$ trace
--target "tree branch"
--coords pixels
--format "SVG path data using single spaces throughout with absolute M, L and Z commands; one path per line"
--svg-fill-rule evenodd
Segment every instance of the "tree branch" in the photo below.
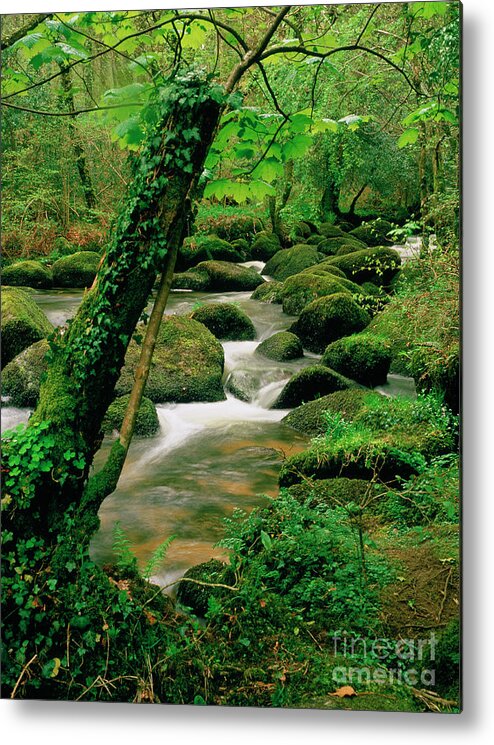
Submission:
M 142 105 L 142 103 L 136 102 L 129 102 L 122 104 L 99 106 L 71 111 L 56 112 L 32 109 L 33 108 L 19 106 L 15 104 L 3 101 L 2 105 L 13 109 L 44 116 L 61 117 L 71 117 L 86 113 L 97 111 L 116 109 L 124 107 L 134 106 L 137 107 Z M 72 68 L 66 67 L 67 70 Z
M 359 36 L 356 43 L 358 45 L 362 39 L 366 31 L 374 16 L 381 6 L 381 3 L 378 3 L 372 11 L 367 21 L 359 35 Z
M 21 28 L 14 32 L 4 40 L 0 41 L 0 49 L 3 51 L 12 46 L 13 44 L 21 39 L 45 20 L 50 19 L 53 15 L 53 13 L 47 13 L 43 14 L 37 14 L 27 23 Z

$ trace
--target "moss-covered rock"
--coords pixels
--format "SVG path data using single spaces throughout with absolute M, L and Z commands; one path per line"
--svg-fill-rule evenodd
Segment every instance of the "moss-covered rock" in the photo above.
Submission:
M 269 233 L 265 231 L 261 231 L 255 238 L 250 248 L 250 255 L 252 260 L 269 261 L 281 248 L 280 242 L 277 236 L 273 233 Z
M 319 225 L 319 232 L 326 238 L 330 238 L 341 237 L 345 235 L 344 231 L 340 227 L 335 225 L 331 223 L 326 222 Z
M 138 436 L 149 437 L 159 432 L 160 426 L 156 408 L 153 402 L 146 397 L 143 397 L 138 411 L 135 425 L 134 434 Z M 108 409 L 102 423 L 102 431 L 106 434 L 110 434 L 115 430 L 120 430 L 130 397 L 129 395 L 125 395 L 114 400 Z
M 362 244 L 353 244 L 345 243 L 338 248 L 334 254 L 336 256 L 344 256 L 350 253 L 353 253 L 357 251 L 362 249 Z
M 313 233 L 308 237 L 304 239 L 305 244 L 317 246 L 317 245 L 325 240 L 325 236 L 317 233 Z
M 2 271 L 2 284 L 10 286 L 30 287 L 38 289 L 48 289 L 52 287 L 53 283 L 52 272 L 37 261 L 28 260 L 14 263 L 6 267 Z
M 220 343 L 204 325 L 193 319 L 182 316 L 165 316 L 159 333 L 148 380 L 144 394 L 155 403 L 175 402 L 216 401 L 225 399 L 222 383 L 224 360 L 223 348 Z M 131 341 L 126 356 L 125 364 L 116 387 L 116 395 L 124 395 L 131 392 L 134 381 L 134 375 L 140 354 L 140 347 L 135 341 Z
M 286 278 L 280 291 L 280 296 L 284 312 L 291 315 L 299 315 L 306 306 L 314 300 L 321 297 L 343 292 L 349 292 L 339 282 L 337 278 L 329 274 L 323 275 L 317 275 L 310 273 L 302 273 Z
M 54 263 L 52 268 L 53 274 L 53 283 L 55 287 L 72 287 L 76 288 L 89 287 L 93 282 L 102 258 L 98 253 L 90 251 L 80 251 L 71 255 L 60 258 Z
M 244 238 L 237 238 L 230 243 L 234 248 L 238 249 L 240 253 L 244 256 L 246 260 L 250 257 L 250 249 L 249 242 Z
M 329 343 L 345 336 L 362 331 L 370 323 L 370 316 L 351 297 L 346 291 L 319 298 L 308 305 L 304 308 L 299 318 L 289 329 L 300 338 L 305 348 L 317 353 L 322 353 Z
M 38 401 L 41 379 L 47 368 L 46 355 L 49 350 L 49 345 L 47 339 L 42 339 L 24 350 L 8 363 L 2 371 L 2 394 L 10 397 L 10 405 L 18 407 L 34 407 Z
M 199 263 L 192 271 L 195 273 L 207 275 L 208 279 L 207 291 L 252 291 L 265 282 L 258 272 L 251 268 L 222 261 L 207 261 Z
M 343 256 L 334 257 L 326 260 L 329 265 L 333 265 L 344 271 L 348 279 L 358 283 L 368 282 L 372 282 L 380 286 L 387 286 L 392 280 L 400 269 L 401 263 L 401 258 L 397 251 L 393 249 L 385 247 L 377 247 L 353 252 Z
M 256 348 L 256 353 L 273 360 L 280 361 L 284 361 L 299 358 L 303 356 L 303 350 L 302 345 L 298 337 L 293 333 L 286 331 L 281 331 L 276 333 L 259 344 Z
M 280 292 L 283 283 L 274 280 L 272 281 L 266 282 L 258 287 L 251 296 L 251 299 L 268 303 L 281 303 Z
M 172 285 L 172 289 L 188 290 L 200 292 L 205 291 L 209 288 L 209 277 L 207 273 L 193 269 L 188 271 L 174 274 Z
M 246 258 L 246 252 L 215 235 L 201 235 L 186 238 L 179 251 L 177 259 L 177 270 L 181 270 L 190 268 L 202 262 L 211 260 L 233 262 L 243 262 Z
M 244 341 L 256 339 L 256 331 L 254 325 L 249 317 L 236 305 L 232 303 L 212 303 L 199 308 L 192 313 L 191 317 L 205 325 L 216 338 L 223 340 L 235 340 Z
M 288 488 L 289 493 L 299 502 L 303 504 L 308 502 L 311 508 L 322 505 L 332 508 L 343 506 L 350 503 L 358 504 L 362 504 L 369 494 L 373 494 L 373 486 L 371 482 L 362 479 L 336 478 L 313 481 L 313 483 L 307 482 L 298 483 Z
M 231 585 L 234 581 L 233 571 L 226 564 L 214 558 L 206 562 L 192 567 L 184 573 L 184 581 L 179 582 L 177 593 L 177 600 L 183 605 L 189 608 L 198 616 L 205 616 L 209 606 L 209 598 L 220 600 L 229 590 L 223 588 L 210 586 L 221 584 Z M 196 582 L 186 580 L 196 580 Z
M 350 378 L 368 387 L 374 387 L 386 382 L 391 362 L 390 344 L 383 338 L 371 334 L 361 333 L 340 339 L 327 346 L 320 363 L 325 365 Z
M 263 273 L 277 280 L 282 281 L 289 277 L 300 272 L 304 269 L 318 263 L 323 257 L 314 246 L 300 244 L 288 249 L 283 249 L 277 252 L 266 264 Z
M 337 251 L 343 247 L 347 250 L 360 250 L 367 248 L 366 244 L 351 237 L 353 236 L 343 234 L 343 235 L 331 238 L 327 238 L 318 245 L 318 251 L 326 256 L 332 256 L 336 255 Z
M 318 264 L 308 267 L 300 272 L 300 274 L 313 274 L 321 276 L 330 274 L 336 277 L 346 279 L 346 274 L 342 270 L 335 266 L 329 265 L 324 261 L 320 264 Z
M 311 227 L 305 221 L 299 221 L 294 224 L 293 229 L 294 234 L 303 238 L 307 238 L 311 233 Z
M 302 433 L 313 437 L 324 433 L 327 429 L 326 413 L 339 413 L 346 421 L 352 421 L 358 414 L 373 398 L 378 399 L 381 394 L 364 390 L 359 387 L 346 390 L 338 391 L 297 407 L 282 419 L 283 423 Z
M 377 219 L 363 223 L 358 227 L 351 230 L 350 234 L 359 240 L 370 246 L 379 246 L 393 243 L 387 236 L 387 235 L 393 228 L 392 224 L 383 218 L 377 218 Z
M 6 365 L 25 349 L 40 340 L 48 337 L 53 331 L 52 325 L 28 293 L 18 288 L 3 288 L 1 295 L 1 322 L 2 344 L 2 366 Z
M 356 386 L 353 382 L 326 367 L 319 365 L 315 365 L 305 368 L 291 377 L 272 406 L 275 409 L 282 409 L 296 407 L 305 402 L 310 401 L 333 392 L 340 390 L 344 390 Z

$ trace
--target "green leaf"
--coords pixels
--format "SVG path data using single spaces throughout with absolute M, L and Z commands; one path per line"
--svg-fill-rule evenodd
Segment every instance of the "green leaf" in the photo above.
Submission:
M 410 144 L 414 144 L 417 142 L 420 132 L 418 128 L 409 128 L 403 132 L 398 141 L 398 147 L 402 148 Z
M 279 176 L 283 176 L 283 166 L 278 159 L 272 157 L 270 158 L 264 158 L 256 167 L 253 172 L 254 176 L 263 180 L 270 182 Z
M 310 135 L 304 134 L 297 134 L 283 146 L 283 156 L 285 161 L 300 158 L 304 156 L 313 143 L 313 139 Z
M 271 538 L 268 533 L 264 532 L 266 531 L 261 530 L 260 537 L 261 535 L 261 541 L 263 545 L 263 546 L 266 550 L 270 550 L 272 546 L 272 542 Z
M 425 2 L 418 2 L 411 6 L 414 17 L 420 17 L 425 19 L 429 19 L 437 15 L 440 16 L 444 16 L 447 12 L 450 3 L 446 2 L 434 2 L 429 1 Z

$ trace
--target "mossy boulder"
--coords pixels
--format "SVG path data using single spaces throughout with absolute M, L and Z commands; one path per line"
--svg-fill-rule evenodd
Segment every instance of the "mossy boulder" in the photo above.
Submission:
M 340 339 L 328 345 L 321 359 L 321 363 L 354 380 L 368 387 L 374 387 L 385 383 L 387 378 L 392 358 L 389 343 L 383 338 L 371 334 L 361 333 Z
M 360 226 L 355 228 L 350 231 L 350 235 L 370 246 L 379 246 L 392 243 L 392 240 L 388 238 L 388 234 L 393 228 L 392 224 L 388 221 L 382 218 L 378 218 L 371 221 L 363 222 Z
M 275 234 L 264 231 L 261 231 L 255 238 L 250 248 L 250 256 L 252 260 L 269 261 L 281 248 L 280 242 L 278 238 Z
M 346 279 L 346 274 L 342 270 L 337 267 L 327 264 L 325 260 L 320 264 L 318 264 L 308 267 L 300 272 L 300 274 L 313 274 L 321 276 L 330 274 L 336 277 Z
M 249 317 L 236 305 L 232 303 L 213 303 L 199 308 L 192 313 L 191 317 L 203 324 L 213 333 L 215 337 L 221 340 L 235 340 L 244 341 L 256 339 L 256 331 L 254 325 Z
M 207 291 L 252 291 L 265 282 L 258 272 L 251 268 L 222 261 L 206 261 L 198 264 L 192 271 L 198 275 L 202 274 L 208 277 Z
M 351 503 L 358 504 L 362 504 L 369 494 L 374 494 L 372 482 L 360 479 L 338 478 L 327 479 L 317 480 L 311 483 L 307 482 L 298 483 L 288 488 L 289 493 L 299 502 L 302 504 L 308 503 L 311 508 L 321 505 L 332 508 L 336 508 Z
M 305 402 L 310 401 L 333 392 L 350 388 L 356 385 L 353 382 L 326 367 L 319 365 L 315 365 L 305 368 L 291 377 L 272 406 L 275 409 L 282 409 L 296 407 Z
M 283 418 L 282 422 L 302 433 L 312 437 L 325 433 L 327 429 L 327 422 L 326 413 L 339 413 L 346 421 L 352 421 L 358 414 L 370 401 L 378 399 L 382 394 L 367 391 L 361 388 L 352 388 L 347 390 L 338 391 L 301 405 L 296 408 Z
M 282 281 L 291 276 L 297 274 L 308 267 L 318 263 L 323 257 L 314 246 L 300 244 L 288 249 L 283 249 L 279 251 L 267 262 L 263 271 L 265 274 L 272 277 L 276 280 Z
M 299 315 L 306 306 L 314 300 L 321 297 L 343 292 L 349 292 L 339 282 L 337 278 L 328 274 L 324 275 L 306 274 L 301 273 L 287 278 L 284 283 L 280 291 L 280 296 L 284 312 L 291 315 Z
M 1 322 L 2 344 L 2 366 L 10 362 L 22 351 L 36 342 L 48 337 L 53 331 L 52 325 L 28 293 L 18 288 L 3 288 L 1 295 Z
M 255 352 L 269 359 L 280 361 L 284 361 L 299 358 L 303 356 L 303 350 L 302 345 L 298 337 L 293 333 L 286 331 L 280 331 L 266 339 L 257 346 Z
M 177 259 L 177 269 L 180 270 L 190 268 L 201 262 L 211 260 L 234 262 L 243 262 L 246 258 L 246 252 L 215 235 L 208 235 L 206 236 L 194 236 L 186 239 L 180 249 Z
M 18 407 L 34 407 L 38 400 L 42 375 L 47 371 L 46 355 L 49 350 L 49 345 L 47 339 L 42 339 L 24 350 L 8 363 L 2 371 L 2 394 L 10 397 L 10 405 Z
M 251 299 L 267 303 L 281 303 L 280 292 L 283 283 L 273 280 L 273 281 L 266 282 L 258 287 L 251 296 Z
M 189 608 L 198 616 L 204 617 L 208 611 L 210 597 L 219 600 L 230 591 L 224 588 L 211 586 L 220 584 L 231 585 L 235 582 L 233 572 L 225 563 L 215 559 L 194 566 L 185 572 L 183 581 L 178 584 L 177 597 L 178 602 Z M 197 581 L 185 581 L 188 579 Z
M 53 283 L 53 277 L 51 271 L 38 262 L 29 260 L 17 262 L 8 266 L 2 270 L 2 284 L 9 286 L 31 287 L 37 289 L 48 289 L 52 287 Z
M 220 343 L 204 325 L 193 319 L 183 316 L 165 316 L 162 322 L 144 394 L 155 403 L 175 402 L 216 401 L 225 399 L 222 383 L 224 360 L 223 348 Z M 126 355 L 124 367 L 116 387 L 116 395 L 124 395 L 131 392 L 134 381 L 134 374 L 142 348 L 133 340 L 130 344 Z
M 358 305 L 347 292 L 342 292 L 319 298 L 313 301 L 303 309 L 299 319 L 288 329 L 299 336 L 305 348 L 316 353 L 322 353 L 329 343 L 345 336 L 360 332 L 370 323 L 370 315 Z
M 196 271 L 192 268 L 191 270 L 174 274 L 172 285 L 172 289 L 189 290 L 198 292 L 205 291 L 209 288 L 209 276 L 204 272 Z
M 326 222 L 319 225 L 319 230 L 320 234 L 326 238 L 331 238 L 340 237 L 344 236 L 344 232 L 340 227 L 335 225 L 331 223 Z
M 360 250 L 367 248 L 366 244 L 353 238 L 349 235 L 341 234 L 343 235 L 331 238 L 327 238 L 317 246 L 318 251 L 326 256 L 332 256 L 336 255 L 337 251 L 343 247 L 347 250 Z
M 135 425 L 134 434 L 138 436 L 147 437 L 152 436 L 158 432 L 160 428 L 159 421 L 155 405 L 149 398 L 143 397 L 138 411 Z M 115 399 L 109 407 L 102 423 L 102 431 L 106 434 L 110 434 L 115 430 L 120 430 L 130 397 L 128 394 Z
M 244 238 L 238 238 L 232 241 L 231 240 L 231 245 L 236 249 L 244 256 L 246 260 L 250 257 L 250 249 L 249 242 Z
M 331 258 L 326 260 L 329 265 L 335 266 L 343 271 L 349 279 L 357 283 L 370 282 L 380 286 L 388 286 L 399 270 L 401 265 L 401 258 L 396 250 L 382 246 L 375 248 L 370 248 L 353 252 L 345 255 Z
M 324 241 L 325 239 L 324 235 L 321 235 L 317 233 L 313 233 L 315 234 L 312 234 L 308 237 L 304 239 L 304 243 L 308 245 L 312 245 L 316 246 L 320 243 Z
M 297 221 L 293 227 L 293 234 L 302 238 L 306 238 L 310 235 L 312 231 L 310 225 L 303 221 Z
M 91 286 L 95 277 L 102 258 L 98 253 L 91 251 L 80 251 L 71 255 L 60 258 L 54 263 L 52 268 L 53 274 L 53 283 L 55 287 L 65 287 L 82 288 Z

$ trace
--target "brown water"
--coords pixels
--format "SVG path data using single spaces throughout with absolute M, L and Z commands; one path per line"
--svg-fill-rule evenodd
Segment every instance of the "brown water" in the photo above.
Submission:
M 181 576 L 190 566 L 224 554 L 214 545 L 223 536 L 223 521 L 236 507 L 248 511 L 276 496 L 278 472 L 283 459 L 305 448 L 308 439 L 280 422 L 287 412 L 268 409 L 292 373 L 320 358 L 309 353 L 303 359 L 280 364 L 256 355 L 255 348 L 260 341 L 278 331 L 288 328 L 293 319 L 283 314 L 280 306 L 250 301 L 250 293 L 197 293 L 177 291 L 172 292 L 166 313 L 187 313 L 200 303 L 235 302 L 248 314 L 256 327 L 257 339 L 252 342 L 227 342 L 223 344 L 225 355 L 225 384 L 232 373 L 241 373 L 252 381 L 254 393 L 249 403 L 240 401 L 229 394 L 226 401 L 213 403 L 170 404 L 157 406 L 161 431 L 153 438 L 134 438 L 116 491 L 104 501 L 99 512 L 101 526 L 91 543 L 91 555 L 102 564 L 113 560 L 113 525 L 118 521 L 129 539 L 142 568 L 156 548 L 168 537 L 175 536 L 162 566 L 158 567 L 153 580 L 165 586 Z M 73 315 L 82 297 L 82 290 L 38 292 L 34 297 L 49 319 L 57 326 Z M 388 383 L 380 389 L 388 395 L 414 395 L 413 380 L 389 375 Z M 4 406 L 2 413 L 2 426 L 6 428 L 27 420 L 30 411 Z M 106 438 L 94 464 L 95 471 L 101 466 L 113 439 Z

